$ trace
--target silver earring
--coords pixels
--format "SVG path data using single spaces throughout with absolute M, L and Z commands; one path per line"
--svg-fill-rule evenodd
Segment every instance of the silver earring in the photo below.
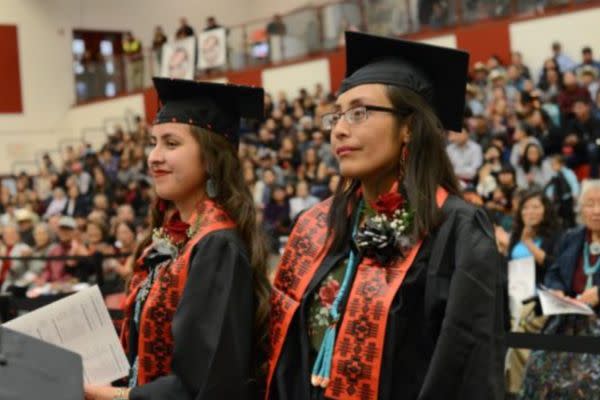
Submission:
M 208 178 L 206 182 L 206 192 L 207 196 L 211 199 L 215 199 L 217 197 L 218 193 L 218 189 L 216 184 L 213 179 L 214 178 Z

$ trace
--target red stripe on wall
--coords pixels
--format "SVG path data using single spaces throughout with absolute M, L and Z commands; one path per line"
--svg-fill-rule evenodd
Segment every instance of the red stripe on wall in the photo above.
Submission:
M 253 68 L 248 70 L 240 71 L 234 71 L 226 73 L 226 77 L 229 83 L 258 87 L 262 86 L 262 68 Z
M 470 54 L 470 66 L 479 61 L 485 62 L 490 56 L 495 55 L 499 56 L 503 64 L 507 65 L 510 64 L 511 56 L 509 32 L 509 26 L 510 20 L 506 19 L 505 20 L 484 22 L 471 26 L 458 28 L 455 32 L 458 49 L 467 50 Z
M 2 89 L 2 94 L 0 97 L 0 113 L 23 113 L 20 71 L 18 47 L 17 25 L 0 25 L 0 86 Z
M 152 123 L 158 111 L 159 105 L 158 97 L 155 89 L 152 86 L 151 88 L 145 89 L 143 93 L 144 101 L 144 106 L 147 124 L 151 124 Z
M 331 89 L 333 93 L 337 92 L 343 79 L 345 75 L 346 53 L 344 48 L 328 54 L 327 56 L 329 63 L 330 80 L 331 84 Z

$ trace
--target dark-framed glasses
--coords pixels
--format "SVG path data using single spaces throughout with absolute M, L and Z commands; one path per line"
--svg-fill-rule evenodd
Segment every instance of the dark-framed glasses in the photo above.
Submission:
M 326 130 L 332 130 L 342 117 L 351 125 L 359 124 L 367 119 L 370 111 L 386 112 L 398 115 L 399 113 L 396 109 L 385 107 L 366 105 L 353 107 L 345 111 L 341 111 L 329 113 L 323 115 L 321 121 L 322 128 Z

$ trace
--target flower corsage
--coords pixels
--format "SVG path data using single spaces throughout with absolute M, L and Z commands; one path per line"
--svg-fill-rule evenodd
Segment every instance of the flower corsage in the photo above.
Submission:
M 153 230 L 152 241 L 152 247 L 154 251 L 163 256 L 167 256 L 172 260 L 176 259 L 187 242 L 196 232 L 198 228 L 198 223 L 197 222 L 192 226 L 180 220 L 178 213 L 173 216 L 169 222 L 162 227 Z
M 409 208 L 405 197 L 400 193 L 393 191 L 378 197 L 376 201 L 367 208 L 367 218 L 365 224 L 358 231 L 355 239 L 358 250 L 366 257 L 376 259 L 382 266 L 399 257 L 404 258 L 414 244 L 412 233 L 413 212 Z

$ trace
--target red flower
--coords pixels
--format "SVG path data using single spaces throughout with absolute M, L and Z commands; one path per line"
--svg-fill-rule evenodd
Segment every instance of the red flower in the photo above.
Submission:
M 166 234 L 175 245 L 183 244 L 188 238 L 187 231 L 190 225 L 182 221 L 179 216 L 179 213 L 175 213 L 172 217 L 167 224 L 164 225 L 163 229 Z
M 340 288 L 339 282 L 333 279 L 332 279 L 321 287 L 319 291 L 319 299 L 322 306 L 327 308 L 331 307 Z
M 375 212 L 379 214 L 384 214 L 390 217 L 393 215 L 396 210 L 401 209 L 404 205 L 405 200 L 403 196 L 396 192 L 390 192 L 385 194 L 378 197 L 374 204 L 372 204 L 372 207 Z

